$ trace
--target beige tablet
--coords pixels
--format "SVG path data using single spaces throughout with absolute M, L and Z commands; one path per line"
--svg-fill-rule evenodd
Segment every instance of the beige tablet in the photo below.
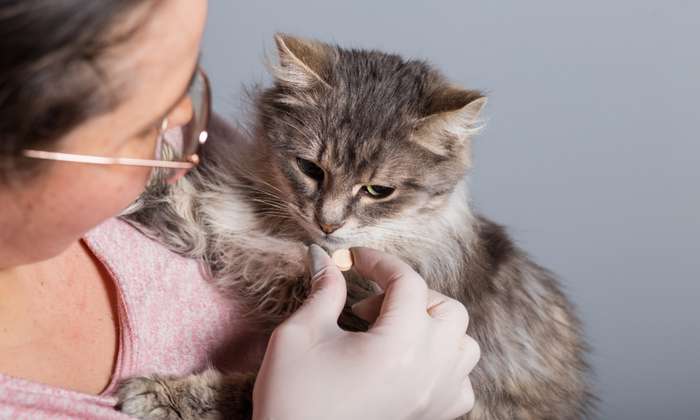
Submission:
M 347 249 L 341 249 L 336 251 L 332 255 L 332 260 L 338 267 L 342 271 L 349 271 L 352 267 L 353 264 L 351 251 Z

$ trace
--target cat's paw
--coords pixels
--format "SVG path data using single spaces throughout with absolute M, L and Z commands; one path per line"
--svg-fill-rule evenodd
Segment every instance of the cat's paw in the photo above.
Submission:
M 182 418 L 179 414 L 177 409 L 173 404 L 172 392 L 165 379 L 154 376 L 152 377 L 142 377 L 132 378 L 122 383 L 117 393 L 118 402 L 117 408 L 124 413 L 140 419 L 175 420 L 181 420 Z

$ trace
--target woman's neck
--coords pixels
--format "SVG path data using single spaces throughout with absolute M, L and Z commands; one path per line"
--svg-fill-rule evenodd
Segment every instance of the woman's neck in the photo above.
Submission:
M 0 347 L 14 347 L 26 345 L 46 338 L 46 327 L 59 320 L 66 321 L 67 307 L 79 297 L 84 288 L 75 284 L 76 278 L 72 274 L 76 267 L 71 267 L 71 261 L 75 259 L 75 254 L 80 251 L 80 244 L 76 242 L 62 253 L 50 259 L 34 263 L 6 269 L 0 271 L 0 325 L 4 326 L 1 332 Z
M 0 271 L 0 372 L 46 384 L 96 394 L 103 389 L 111 375 L 117 344 L 116 294 L 110 278 L 96 262 L 84 244 L 76 242 L 58 256 L 41 262 Z

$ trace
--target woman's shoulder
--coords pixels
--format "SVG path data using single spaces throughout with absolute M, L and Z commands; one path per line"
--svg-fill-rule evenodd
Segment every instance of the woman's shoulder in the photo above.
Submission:
M 264 341 L 239 314 L 236 300 L 222 295 L 214 286 L 200 262 L 174 253 L 156 241 L 146 236 L 128 222 L 118 219 L 110 219 L 85 235 L 84 241 L 109 272 L 117 287 L 120 303 L 121 345 L 124 349 L 120 353 L 123 376 L 131 376 L 137 374 L 184 374 L 203 369 L 212 363 L 236 370 L 245 370 L 255 367 L 264 352 Z M 222 352 L 227 356 L 220 358 Z
M 189 274 L 195 273 L 198 278 L 205 279 L 207 275 L 205 270 L 200 261 L 184 257 L 171 251 L 160 243 L 144 234 L 135 226 L 121 218 L 113 218 L 105 221 L 87 233 L 83 239 L 93 252 L 108 268 L 128 277 L 131 282 L 147 282 L 153 285 L 153 276 L 175 274 L 182 269 Z

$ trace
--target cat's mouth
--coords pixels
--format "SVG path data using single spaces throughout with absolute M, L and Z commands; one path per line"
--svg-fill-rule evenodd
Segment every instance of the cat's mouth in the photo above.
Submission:
M 334 250 L 339 249 L 344 247 L 348 243 L 344 239 L 332 236 L 325 236 L 325 237 L 321 239 L 325 246 L 332 247 L 333 249 Z
M 337 250 L 347 248 L 350 246 L 349 241 L 345 238 L 332 234 L 329 235 L 323 232 L 319 229 L 314 229 L 310 227 L 305 230 L 307 230 L 308 238 L 303 241 L 308 247 L 312 243 L 320 246 L 329 253 L 332 253 Z
M 325 245 L 334 246 L 338 248 L 343 244 L 344 239 L 334 234 L 327 234 L 320 229 L 317 225 L 309 220 L 300 213 L 299 211 L 296 216 L 298 226 L 305 232 L 306 238 L 301 240 L 307 245 L 310 245 L 311 243 L 315 243 L 323 247 Z
M 325 249 L 325 250 L 331 252 L 343 248 L 346 243 L 344 239 L 331 235 L 327 235 L 322 233 L 314 232 L 311 239 L 310 243 L 315 243 Z
M 361 246 L 348 238 L 346 235 L 339 235 L 337 232 L 335 233 L 328 234 L 322 231 L 319 227 L 300 214 L 297 214 L 298 220 L 298 225 L 305 232 L 305 236 L 302 240 L 303 243 L 308 246 L 312 244 L 316 244 L 324 248 L 327 252 L 331 253 L 339 249 L 349 248 L 351 246 Z

